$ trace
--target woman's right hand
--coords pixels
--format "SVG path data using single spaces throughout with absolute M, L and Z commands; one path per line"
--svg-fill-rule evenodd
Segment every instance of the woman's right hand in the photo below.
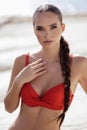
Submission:
M 31 63 L 22 69 L 16 77 L 18 79 L 18 83 L 19 81 L 23 86 L 24 83 L 29 82 L 41 75 L 45 73 L 46 73 L 47 66 L 45 60 L 44 62 L 41 58 L 39 59 L 38 60 Z

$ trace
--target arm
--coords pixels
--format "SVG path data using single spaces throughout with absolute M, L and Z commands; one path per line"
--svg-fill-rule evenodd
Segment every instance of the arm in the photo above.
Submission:
M 32 80 L 41 75 L 45 73 L 46 71 L 46 63 L 45 63 L 40 59 L 26 66 L 25 65 L 25 59 L 26 61 L 25 57 L 26 59 L 25 54 L 24 56 L 18 57 L 15 61 L 14 66 L 12 72 L 11 80 L 10 81 L 9 88 L 7 92 L 6 96 L 4 100 L 5 108 L 8 112 L 12 112 L 18 107 L 19 103 L 20 97 L 19 97 L 21 89 L 24 83 L 32 81 Z
M 25 64 L 26 63 L 22 61 L 26 61 L 25 60 L 24 56 L 23 56 L 16 58 L 16 59 L 14 63 L 12 71 L 11 78 L 8 90 L 6 95 L 4 99 L 5 108 L 8 112 L 12 112 L 18 107 L 20 98 L 19 97 L 20 89 L 19 85 L 20 86 L 18 83 L 18 81 L 16 77 L 20 71 L 24 68 Z M 22 59 L 24 60 L 21 60 Z
M 86 93 L 87 95 L 87 58 L 86 57 L 82 58 L 81 62 L 82 60 L 81 67 L 81 73 L 80 80 L 79 81 L 81 85 Z

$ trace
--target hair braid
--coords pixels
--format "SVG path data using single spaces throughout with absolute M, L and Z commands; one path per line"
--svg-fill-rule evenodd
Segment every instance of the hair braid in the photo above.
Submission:
M 69 49 L 68 44 L 64 39 L 62 35 L 60 41 L 60 62 L 62 70 L 62 74 L 64 78 L 64 84 L 65 82 L 64 91 L 64 108 L 63 112 L 57 119 L 57 120 L 61 119 L 60 124 L 61 125 L 63 121 L 65 116 L 65 112 L 67 111 L 69 104 L 70 90 L 70 72 L 71 74 L 70 66 L 70 62 L 71 64 L 69 53 L 70 53 Z

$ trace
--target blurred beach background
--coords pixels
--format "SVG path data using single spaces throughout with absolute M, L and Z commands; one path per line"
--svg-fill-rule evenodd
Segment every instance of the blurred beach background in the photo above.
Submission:
M 13 64 L 16 57 L 19 55 L 27 53 L 32 53 L 40 49 L 40 46 L 35 36 L 33 31 L 32 20 L 32 16 L 34 11 L 38 6 L 42 4 L 47 3 L 53 4 L 59 7 L 63 13 L 64 17 L 64 22 L 66 25 L 66 29 L 63 35 L 68 42 L 69 42 L 71 53 L 78 54 L 80 54 L 84 56 L 87 56 L 87 0 L 37 0 L 0 0 L 0 130 L 8 130 L 8 128 L 11 124 L 16 118 L 19 112 L 20 108 L 20 105 L 19 107 L 16 111 L 10 114 L 5 111 L 4 106 L 3 100 L 7 90 L 9 82 Z M 79 84 L 78 85 L 74 98 L 74 99 L 67 113 L 61 130 L 87 130 L 87 96 Z

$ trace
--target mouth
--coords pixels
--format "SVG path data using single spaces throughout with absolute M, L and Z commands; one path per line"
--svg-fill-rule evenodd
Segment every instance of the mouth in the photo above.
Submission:
M 47 44 L 48 43 L 54 42 L 50 40 L 46 40 L 46 41 L 43 42 Z

